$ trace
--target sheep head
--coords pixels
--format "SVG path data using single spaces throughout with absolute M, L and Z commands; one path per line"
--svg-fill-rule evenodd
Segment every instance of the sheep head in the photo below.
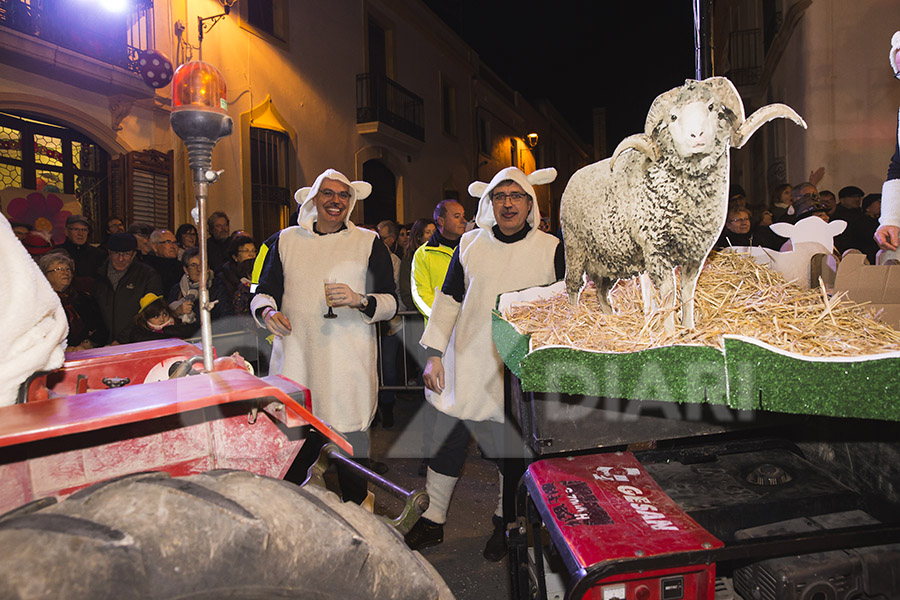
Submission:
M 645 133 L 631 136 L 622 141 L 616 149 L 611 160 L 611 169 L 620 154 L 630 149 L 640 152 L 653 161 L 658 160 L 662 153 L 660 146 L 661 135 L 667 137 L 676 153 L 688 159 L 727 151 L 729 146 L 740 148 L 759 127 L 770 120 L 781 117 L 788 118 L 804 128 L 806 124 L 795 111 L 783 104 L 768 105 L 758 110 L 746 120 L 742 100 L 733 84 L 725 77 L 712 77 L 702 81 L 687 80 L 684 85 L 659 95 L 651 105 L 645 123 Z

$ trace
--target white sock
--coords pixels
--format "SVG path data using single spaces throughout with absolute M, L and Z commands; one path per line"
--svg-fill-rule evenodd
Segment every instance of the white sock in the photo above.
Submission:
M 442 524 L 446 523 L 446 518 L 447 512 L 450 502 L 458 477 L 453 477 L 437 473 L 428 467 L 426 478 L 426 491 L 429 495 L 430 501 L 429 507 L 422 516 L 427 519 L 435 523 Z

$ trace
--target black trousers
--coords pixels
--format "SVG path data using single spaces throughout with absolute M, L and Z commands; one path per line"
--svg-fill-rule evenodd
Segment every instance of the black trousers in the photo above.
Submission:
M 285 476 L 285 480 L 300 485 L 306 480 L 309 469 L 319 457 L 320 450 L 329 441 L 320 433 L 311 427 L 306 439 L 297 456 Z M 359 504 L 367 497 L 367 483 L 365 479 L 351 472 L 340 465 L 336 465 L 337 474 L 341 497 L 345 501 L 349 501 Z M 369 438 L 368 431 L 341 434 L 351 443 L 354 453 L 354 460 L 366 466 L 368 462 L 369 444 Z

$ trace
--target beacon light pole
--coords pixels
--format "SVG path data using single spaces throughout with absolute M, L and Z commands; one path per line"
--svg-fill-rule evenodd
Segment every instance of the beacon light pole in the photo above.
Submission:
M 233 122 L 226 112 L 225 82 L 220 72 L 210 64 L 200 61 L 193 61 L 181 65 L 174 74 L 172 82 L 172 109 L 170 121 L 174 133 L 183 140 L 188 151 L 188 158 L 193 177 L 196 201 L 201 266 L 199 294 L 201 334 L 204 368 L 208 373 L 213 369 L 211 323 L 208 284 L 208 272 L 206 206 L 209 185 L 217 180 L 222 171 L 211 170 L 211 153 L 218 140 L 232 133 Z

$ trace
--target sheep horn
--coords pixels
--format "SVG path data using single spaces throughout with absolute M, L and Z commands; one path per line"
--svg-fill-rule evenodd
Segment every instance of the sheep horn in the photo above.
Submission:
M 765 123 L 776 118 L 787 118 L 805 129 L 807 128 L 807 124 L 793 109 L 786 105 L 778 103 L 779 104 L 772 104 L 762 107 L 749 116 L 738 128 L 733 135 L 731 143 L 732 147 L 737 148 L 741 148 L 752 135 Z
M 735 123 L 739 124 L 744 122 L 745 116 L 743 102 L 739 93 L 733 83 L 728 79 L 724 77 L 711 77 L 702 82 L 709 86 L 713 91 L 715 97 L 719 98 L 725 108 L 729 110 L 735 117 Z
M 645 128 L 644 132 L 647 136 L 651 136 L 665 117 L 666 113 L 681 90 L 681 86 L 663 93 L 656 97 L 650 107 L 645 122 Z
M 650 160 L 655 162 L 660 156 L 660 149 L 654 140 L 649 136 L 645 134 L 634 134 L 621 141 L 615 150 L 610 160 L 610 170 L 612 170 L 619 155 L 628 149 L 637 151 L 647 156 Z

